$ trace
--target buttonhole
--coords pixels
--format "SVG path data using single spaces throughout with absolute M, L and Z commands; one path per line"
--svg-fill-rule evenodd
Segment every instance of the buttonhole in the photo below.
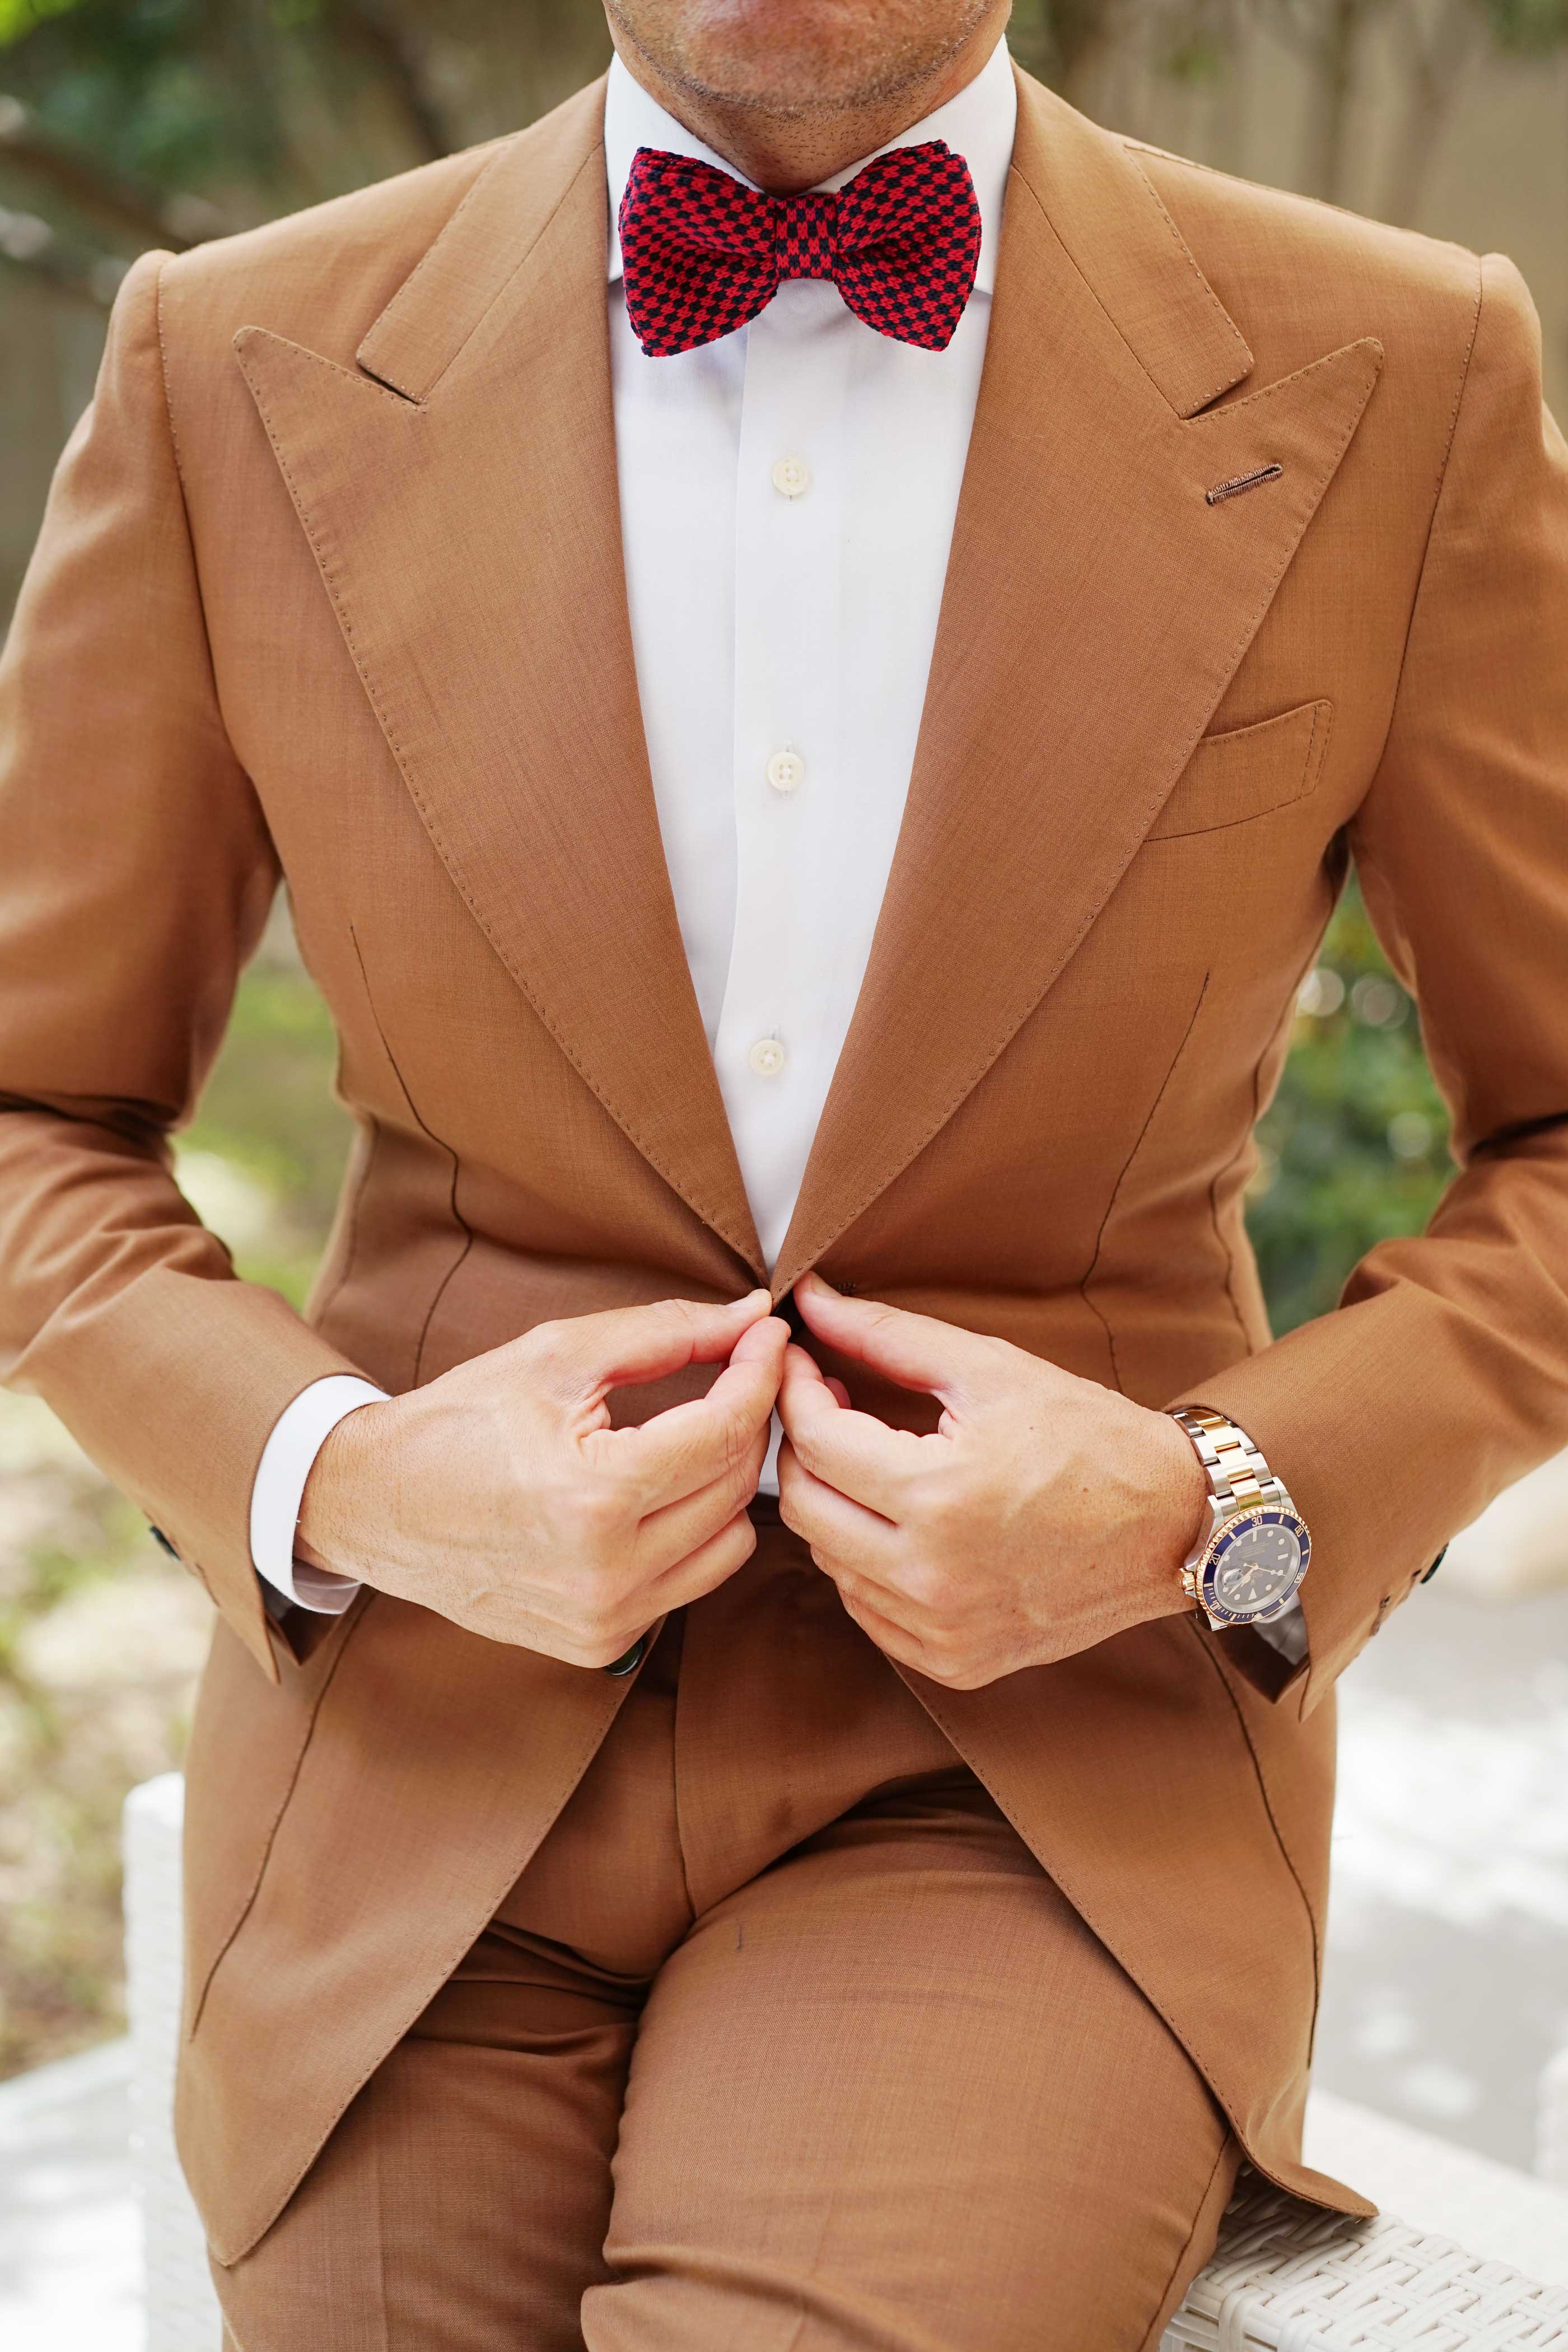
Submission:
M 1222 482 L 1205 492 L 1205 502 L 1212 507 L 1264 484 L 1280 478 L 1283 469 L 1279 463 L 1271 463 L 1262 467 Z

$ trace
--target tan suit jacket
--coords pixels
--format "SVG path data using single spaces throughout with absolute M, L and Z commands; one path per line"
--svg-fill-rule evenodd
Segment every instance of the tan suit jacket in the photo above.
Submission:
M 987 358 L 909 806 L 867 979 L 773 1285 L 782 1297 L 804 1269 L 1020 1344 L 1153 1405 L 1199 1397 L 1237 1416 L 1286 1477 L 1314 1531 L 1308 1674 L 1175 1617 L 972 1694 L 911 1684 L 1068 1896 L 1176 2032 L 1264 2170 L 1325 2204 L 1365 2208 L 1298 2161 L 1325 1902 L 1335 1677 L 1489 1495 L 1568 1438 L 1568 452 L 1541 407 L 1536 320 L 1513 269 L 1218 176 L 1101 132 L 1025 78 Z M 306 1382 L 353 1368 L 400 1391 L 547 1318 L 668 1295 L 731 1297 L 764 1272 L 679 938 L 641 736 L 622 574 L 606 352 L 601 87 L 521 134 L 209 249 L 138 263 L 119 301 L 98 401 L 68 448 L 5 662 L 0 723 L 0 1333 L 12 1379 L 42 1393 L 171 1538 L 222 1612 L 190 1752 L 190 2012 L 181 2138 L 222 2257 L 255 2242 L 346 2103 L 495 1910 L 601 1741 L 626 1685 L 473 1637 L 418 1608 L 371 1595 L 328 1629 L 268 1623 L 247 1550 L 248 1492 L 269 1429 Z M 1462 1170 L 1426 1236 L 1374 1251 L 1336 1313 L 1272 1345 L 1242 1219 L 1254 1122 L 1279 1075 L 1296 998 L 1352 854 L 1389 954 L 1419 999 Z M 309 1319 L 246 1284 L 174 1188 L 165 1141 L 198 1089 L 280 874 L 336 1027 L 359 1141 Z M 861 1389 L 878 1411 L 919 1425 L 930 1401 Z

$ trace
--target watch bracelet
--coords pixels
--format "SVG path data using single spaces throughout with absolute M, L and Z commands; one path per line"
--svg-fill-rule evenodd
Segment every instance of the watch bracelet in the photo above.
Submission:
M 1194 1447 L 1208 1480 L 1211 1498 L 1226 1507 L 1227 1517 L 1245 1508 L 1281 1507 L 1296 1511 L 1287 1488 L 1246 1432 L 1227 1416 L 1205 1406 L 1192 1405 L 1172 1409 L 1171 1413 Z M 1215 1444 L 1215 1433 L 1222 1433 L 1226 1442 Z

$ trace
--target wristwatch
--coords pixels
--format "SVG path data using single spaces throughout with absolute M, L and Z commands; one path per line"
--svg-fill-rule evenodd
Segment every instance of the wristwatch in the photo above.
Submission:
M 1184 1590 L 1214 1630 L 1272 1622 L 1287 1612 L 1310 1564 L 1310 1534 L 1284 1486 L 1244 1431 L 1215 1412 L 1194 1405 L 1175 1409 L 1172 1414 L 1194 1446 L 1211 1489 L 1205 1526 L 1181 1572 Z

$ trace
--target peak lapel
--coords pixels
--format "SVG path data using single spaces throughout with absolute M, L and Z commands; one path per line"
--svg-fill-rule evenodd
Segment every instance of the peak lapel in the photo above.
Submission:
M 762 1259 L 679 931 L 648 773 L 625 594 L 607 347 L 601 87 L 503 147 L 363 341 L 355 374 L 258 328 L 242 329 L 236 347 L 367 694 L 423 821 L 457 887 L 539 1016 L 617 1122 L 669 1185 L 757 1272 Z
M 930 1140 L 994 1062 L 1078 947 L 1154 819 L 1249 643 L 1358 422 L 1381 366 L 1381 347 L 1362 341 L 1217 411 L 1201 412 L 1250 373 L 1251 354 L 1134 162 L 1119 144 L 1024 78 L 989 342 L 909 800 L 867 974 L 774 1278 L 784 1292 Z M 1206 489 L 1273 465 L 1280 474 L 1247 495 L 1208 505 Z

